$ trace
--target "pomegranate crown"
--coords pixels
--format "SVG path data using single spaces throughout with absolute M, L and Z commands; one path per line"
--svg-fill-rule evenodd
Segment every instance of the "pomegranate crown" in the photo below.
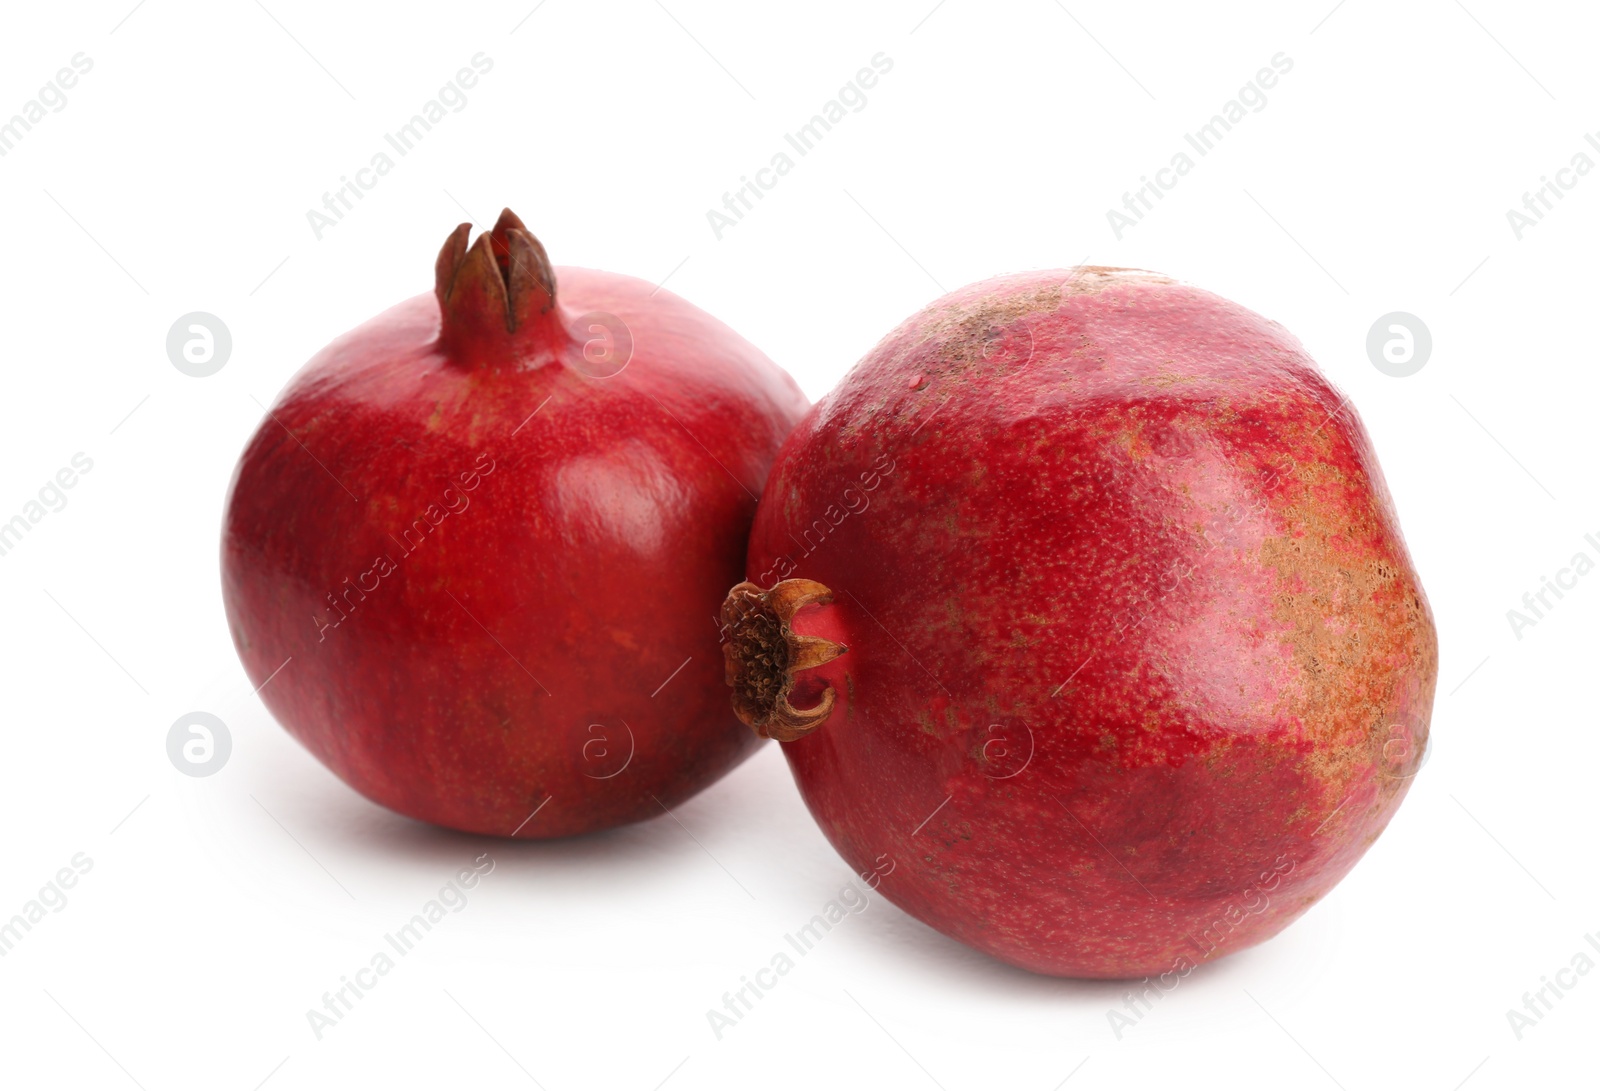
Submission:
M 512 360 L 523 363 L 543 362 L 535 357 L 555 357 L 568 337 L 556 302 L 555 277 L 544 248 L 510 208 L 504 209 L 492 230 L 483 232 L 469 248 L 470 223 L 459 224 L 447 239 L 437 258 L 435 292 L 441 312 L 440 342 L 461 364 L 490 365 Z

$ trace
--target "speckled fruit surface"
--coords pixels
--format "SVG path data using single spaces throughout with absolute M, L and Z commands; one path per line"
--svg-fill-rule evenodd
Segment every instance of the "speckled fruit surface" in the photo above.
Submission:
M 630 277 L 549 265 L 539 244 L 509 212 L 469 249 L 463 223 L 439 255 L 436 293 L 410 299 L 331 343 L 290 382 L 241 456 L 227 502 L 221 554 L 228 624 L 250 679 L 276 718 L 335 773 L 372 800 L 412 817 L 468 832 L 536 838 L 588 832 L 656 815 L 716 780 L 752 752 L 757 741 L 728 710 L 714 610 L 742 569 L 749 524 L 774 453 L 807 404 L 791 379 L 728 327 L 672 294 Z
M 744 718 L 782 745 L 807 804 L 840 854 L 894 903 L 944 933 L 1007 962 L 1047 974 L 1175 981 L 1207 961 L 1275 935 L 1339 882 L 1386 827 L 1423 759 L 1436 674 L 1436 632 L 1370 443 L 1356 415 L 1284 328 L 1215 295 L 1146 272 L 1086 268 L 996 278 L 943 297 L 890 333 L 802 422 L 784 446 L 755 518 L 742 602 L 729 601 L 729 671 Z M 759 591 L 788 578 L 814 581 L 826 591 L 763 618 Z M 792 708 L 769 715 L 771 692 L 788 687 Z

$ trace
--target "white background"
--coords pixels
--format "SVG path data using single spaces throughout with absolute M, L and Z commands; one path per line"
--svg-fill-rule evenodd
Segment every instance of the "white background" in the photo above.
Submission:
M 0 564 L 6 726 L 0 768 L 0 918 L 16 912 L 80 851 L 94 866 L 0 963 L 0 1078 L 14 1087 L 287 1088 L 474 1086 L 551 1088 L 945 1087 L 1506 1088 L 1593 1085 L 1600 973 L 1586 978 L 1518 1041 L 1505 1015 L 1600 932 L 1595 823 L 1598 575 L 1589 575 L 1519 640 L 1505 615 L 1600 532 L 1595 490 L 1595 249 L 1600 173 L 1588 176 L 1519 241 L 1505 215 L 1600 130 L 1592 11 L 1506 0 L 1130 5 L 1099 0 L 758 5 L 695 0 L 338 6 L 295 0 L 8 5 L 0 40 L 0 118 L 17 109 L 79 51 L 94 69 L 0 161 L 0 299 L 6 358 L 0 522 L 81 451 L 94 467 Z M 502 205 L 515 207 L 557 262 L 658 280 L 742 331 L 819 398 L 890 327 L 946 290 L 1002 272 L 1091 262 L 1154 268 L 1217 291 L 1287 325 L 1350 396 L 1372 432 L 1440 629 L 1442 663 L 1432 757 L 1391 827 L 1345 883 L 1278 939 L 1199 971 L 1119 1040 L 1106 1018 L 1123 987 L 1034 977 L 962 949 L 878 899 L 835 930 L 720 1041 L 705 1016 L 852 878 L 810 821 L 774 746 L 668 818 L 565 844 L 508 844 L 435 831 L 382 811 L 342 786 L 270 720 L 234 658 L 216 575 L 221 503 L 234 459 L 282 384 L 325 341 L 431 282 L 435 251 L 459 220 L 490 224 Z M 305 217 L 478 51 L 495 65 L 455 112 L 319 242 Z M 460 868 L 487 850 L 497 869 L 320 1042 L 305 1018 Z M 705 215 L 880 51 L 894 68 L 744 221 L 717 241 Z M 1105 215 L 1280 51 L 1294 69 L 1142 222 L 1116 239 Z M 203 780 L 177 773 L 164 750 L 168 726 L 191 709 L 220 715 L 234 739 L 227 767 Z M 1414 312 L 1433 330 L 1433 358 L 1412 378 L 1381 375 L 1363 347 L 1377 316 Z M 197 309 L 227 322 L 235 349 L 216 376 L 187 378 L 165 356 L 168 326 Z

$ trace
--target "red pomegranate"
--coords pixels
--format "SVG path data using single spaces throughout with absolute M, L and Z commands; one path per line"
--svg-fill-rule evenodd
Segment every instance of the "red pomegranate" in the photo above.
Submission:
M 742 566 L 749 525 L 774 453 L 807 404 L 790 378 L 728 327 L 677 297 L 634 278 L 576 268 L 552 269 L 541 246 L 509 210 L 469 248 L 469 224 L 453 231 L 437 260 L 435 293 L 409 299 L 333 342 L 293 379 L 242 454 L 228 497 L 221 556 L 229 628 L 247 672 L 278 721 L 346 782 L 383 806 L 430 823 L 475 833 L 540 838 L 598 830 L 646 818 L 706 787 L 750 754 L 757 742 L 727 710 L 714 609 Z
M 943 297 L 890 333 L 801 423 L 780 454 L 753 525 L 747 576 L 724 603 L 728 676 L 740 717 L 783 747 L 807 804 L 838 851 L 895 903 L 940 931 L 1013 964 L 1043 973 L 1094 978 L 1156 977 L 1165 989 L 1207 960 L 1272 937 L 1344 876 L 1389 822 L 1423 758 L 1436 673 L 1436 633 L 1369 441 L 1354 413 L 1286 330 L 1224 299 L 1149 272 L 1086 268 L 996 278 Z

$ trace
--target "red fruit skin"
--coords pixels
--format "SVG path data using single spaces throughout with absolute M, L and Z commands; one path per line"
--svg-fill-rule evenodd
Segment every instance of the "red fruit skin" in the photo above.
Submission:
M 634 278 L 575 268 L 555 269 L 561 307 L 567 316 L 609 311 L 632 331 L 633 357 L 616 376 L 592 379 L 569 361 L 591 331 L 576 328 L 569 358 L 531 367 L 450 358 L 440 344 L 441 308 L 433 294 L 409 299 L 328 345 L 293 378 L 241 457 L 227 500 L 221 565 L 228 622 L 246 671 L 277 720 L 348 784 L 385 807 L 431 823 L 473 833 L 542 838 L 589 832 L 650 817 L 698 792 L 750 755 L 758 743 L 728 710 L 714 612 L 742 565 L 748 527 L 774 453 L 807 404 L 791 379 L 729 328 L 671 293 Z
M 815 733 L 782 745 L 804 798 L 835 848 L 893 902 L 938 930 L 1007 962 L 1042 973 L 1087 978 L 1156 977 L 1165 989 L 1205 961 L 1274 936 L 1345 875 L 1392 817 L 1424 752 L 1438 660 L 1434 627 L 1368 438 L 1353 412 L 1285 329 L 1212 294 L 1149 274 L 1090 269 L 1004 276 L 941 298 L 887 336 L 802 422 L 782 449 L 753 527 L 747 578 L 765 587 L 790 575 L 827 584 L 836 601 L 795 615 L 794 631 L 847 643 L 848 654 L 796 680 L 796 693 L 833 683 L 838 705 Z

